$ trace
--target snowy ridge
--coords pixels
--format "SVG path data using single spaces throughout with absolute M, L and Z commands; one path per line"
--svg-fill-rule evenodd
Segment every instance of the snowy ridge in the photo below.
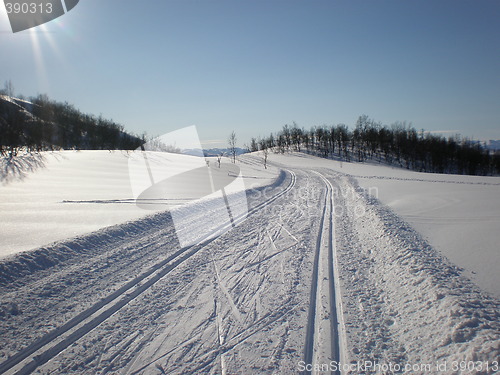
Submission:
M 343 299 L 350 362 L 363 361 L 423 366 L 427 364 L 447 363 L 449 369 L 453 361 L 497 361 L 500 353 L 499 324 L 499 302 L 482 293 L 477 286 L 461 275 L 461 270 L 451 264 L 422 239 L 418 233 L 386 207 L 360 189 L 354 179 L 346 176 L 337 176 L 338 191 L 334 199 L 337 207 L 337 253 Z M 413 373 L 429 373 L 424 369 Z
M 89 234 L 78 236 L 69 240 L 65 240 L 27 252 L 20 253 L 6 257 L 0 262 L 0 288 L 15 283 L 20 283 L 24 284 L 28 282 L 27 277 L 39 272 L 49 270 L 53 267 L 65 265 L 74 262 L 81 263 L 86 256 L 105 255 L 102 251 L 109 247 L 140 239 L 146 233 L 161 226 L 168 227 L 172 225 L 172 220 L 169 212 L 163 212 L 137 220 L 105 228 Z
M 34 104 L 28 101 L 16 98 L 6 95 L 0 95 L 0 100 L 2 100 L 9 103 L 14 106 L 21 115 L 26 117 L 27 119 L 31 120 L 35 119 L 35 117 L 32 113 L 33 108 Z

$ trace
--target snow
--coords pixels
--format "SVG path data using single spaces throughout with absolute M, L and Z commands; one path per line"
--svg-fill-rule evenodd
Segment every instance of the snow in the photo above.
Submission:
M 355 207 L 361 210 L 345 210 L 338 216 L 339 228 L 337 242 L 342 294 L 346 303 L 344 320 L 346 324 L 347 336 L 350 358 L 358 360 L 369 358 L 382 362 L 416 364 L 457 363 L 461 361 L 492 361 L 499 357 L 500 341 L 498 337 L 499 302 L 483 292 L 461 273 L 459 269 L 427 243 L 416 231 L 392 212 L 356 186 L 356 182 L 349 177 L 338 178 L 339 193 L 336 207 Z
M 348 163 L 317 158 L 299 153 L 298 155 L 272 155 L 270 159 L 285 165 L 306 168 L 312 164 L 318 167 L 326 168 L 353 176 L 361 186 L 400 216 L 421 234 L 436 249 L 456 265 L 464 269 L 467 275 L 484 290 L 496 297 L 500 298 L 500 256 L 499 252 L 500 234 L 500 177 L 487 177 L 422 173 L 375 164 Z
M 495 289 L 480 284 L 496 277 L 485 266 L 476 273 L 456 261 L 465 253 L 463 241 L 473 241 L 478 264 L 498 262 L 498 254 L 488 252 L 498 241 L 498 178 L 432 175 L 374 165 L 342 163 L 301 154 L 269 156 L 269 161 L 281 167 L 264 170 L 259 154 L 241 156 L 238 163 L 247 193 L 246 211 L 237 211 L 229 225 L 219 198 L 195 189 L 181 199 L 189 203 L 183 207 L 168 201 L 149 212 L 130 202 L 136 197 L 127 179 L 128 161 L 137 155 L 102 152 L 69 152 L 44 156 L 43 166 L 1 186 L 2 222 L 10 223 L 16 216 L 16 206 L 25 210 L 10 227 L 39 248 L 6 256 L 0 263 L 0 372 L 83 373 L 159 374 L 214 373 L 229 374 L 295 374 L 306 365 L 325 370 L 330 360 L 345 365 L 341 374 L 392 373 L 371 368 L 356 370 L 357 364 L 422 366 L 410 373 L 462 373 L 451 369 L 462 361 L 473 361 L 474 373 L 494 374 L 500 351 L 500 303 Z M 481 231 L 477 236 L 456 241 L 454 247 L 446 236 L 438 243 L 440 231 L 455 236 L 473 223 L 473 229 Z M 36 233 L 59 216 L 63 229 L 48 240 Z M 74 236 L 65 221 L 75 214 L 77 228 L 97 209 L 91 225 Z M 193 245 L 181 246 L 174 211 L 184 212 L 180 220 Z M 215 161 L 210 161 L 216 181 L 235 182 L 230 168 L 218 172 Z M 231 191 L 226 200 L 241 208 L 241 191 Z M 150 153 L 150 160 L 160 160 L 161 155 Z M 203 199 L 190 201 L 191 193 Z
M 31 156 L 23 156 L 15 165 L 9 165 L 3 160 L 0 190 L 0 258 L 23 251 L 30 250 L 57 241 L 92 232 L 102 228 L 140 218 L 152 213 L 167 209 L 180 203 L 184 203 L 204 195 L 203 185 L 191 183 L 169 192 L 169 199 L 154 205 L 137 205 L 131 183 L 131 176 L 137 176 L 129 173 L 129 164 L 140 157 L 137 152 L 81 151 L 65 151 Z M 269 184 L 277 175 L 276 168 L 263 171 L 256 164 L 239 164 L 243 174 L 244 189 Z M 166 164 L 173 158 L 177 164 L 190 165 L 186 160 L 201 159 L 190 156 L 149 152 L 151 163 Z M 227 168 L 221 173 L 214 160 L 210 163 L 213 173 L 227 176 Z M 229 161 L 225 157 L 224 161 L 226 166 Z M 202 158 L 200 163 L 205 164 Z

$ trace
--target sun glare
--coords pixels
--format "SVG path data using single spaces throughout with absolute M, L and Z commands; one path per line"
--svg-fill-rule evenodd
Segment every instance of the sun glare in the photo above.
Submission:
M 42 52 L 40 45 L 40 36 L 45 34 L 44 29 L 46 25 L 41 25 L 40 28 L 27 30 L 30 36 L 33 55 L 34 57 L 35 64 L 39 87 L 46 89 L 49 87 L 49 82 Z
M 46 67 L 47 54 L 50 53 L 54 55 L 58 63 L 62 69 L 67 70 L 68 65 L 65 57 L 58 45 L 55 36 L 57 34 L 64 31 L 64 22 L 57 20 L 55 20 L 50 23 L 52 25 L 44 24 L 32 29 L 27 30 L 30 36 L 36 71 L 40 87 L 47 91 L 50 88 L 49 79 Z M 50 49 L 48 50 L 43 46 L 48 45 Z

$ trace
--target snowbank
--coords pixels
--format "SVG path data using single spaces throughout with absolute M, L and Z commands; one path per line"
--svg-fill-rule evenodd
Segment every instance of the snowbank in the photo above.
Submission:
M 349 360 L 403 366 L 421 366 L 419 370 L 411 373 L 438 373 L 435 365 L 448 366 L 446 373 L 459 373 L 451 371 L 451 366 L 462 361 L 487 362 L 497 361 L 500 354 L 500 340 L 498 336 L 500 329 L 500 303 L 483 292 L 475 285 L 462 275 L 461 270 L 436 251 L 413 229 L 379 201 L 366 193 L 353 178 L 337 176 L 336 181 L 338 189 L 335 199 L 337 216 L 336 225 L 336 238 L 337 254 L 345 316 Z M 493 373 L 492 369 L 482 373 Z

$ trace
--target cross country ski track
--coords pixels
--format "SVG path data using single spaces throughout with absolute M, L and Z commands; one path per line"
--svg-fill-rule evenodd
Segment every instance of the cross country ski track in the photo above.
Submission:
M 338 299 L 335 280 L 336 276 L 334 270 L 335 259 L 334 250 L 334 207 L 333 198 L 334 190 L 331 182 L 319 172 L 313 171 L 324 181 L 326 188 L 325 201 L 323 207 L 316 245 L 312 278 L 306 336 L 306 341 L 304 347 L 304 363 L 314 369 L 314 365 L 320 366 L 328 364 L 332 361 L 340 362 L 340 344 L 337 313 L 337 303 Z M 313 374 L 312 370 L 306 370 L 304 374 Z M 334 370 L 336 375 L 341 373 Z
M 397 364 L 435 363 L 436 357 L 449 361 L 474 360 L 492 363 L 498 359 L 499 304 L 461 275 L 460 270 L 437 252 L 409 225 L 360 187 L 354 178 L 331 169 L 276 165 L 283 171 L 272 185 L 247 190 L 248 215 L 233 216 L 231 222 L 221 223 L 218 215 L 228 207 L 218 210 L 210 201 L 198 202 L 192 218 L 202 233 L 213 233 L 192 246 L 180 247 L 171 214 L 165 211 L 13 256 L 0 262 L 0 374 L 173 374 L 305 374 L 320 373 L 339 374 L 330 363 L 350 364 L 370 358 Z M 260 165 L 259 159 L 242 158 L 241 163 Z M 364 372 L 347 368 L 341 367 L 342 375 Z M 495 369 L 491 368 L 484 373 L 493 374 Z
M 46 363 L 80 339 L 136 298 L 145 292 L 159 280 L 167 275 L 178 266 L 196 254 L 216 238 L 210 238 L 200 244 L 187 247 L 179 250 L 159 263 L 155 264 L 146 271 L 129 281 L 118 289 L 57 328 L 48 333 L 11 357 L 7 360 L 0 364 L 0 374 L 3 374 L 16 367 L 14 374 L 30 374 L 40 366 Z M 297 178 L 293 171 L 287 170 L 290 180 L 287 186 L 280 192 L 253 207 L 248 210 L 248 216 L 252 215 L 270 205 L 275 201 L 289 192 L 295 186 Z M 247 215 L 232 218 L 235 225 L 245 220 Z M 230 228 L 233 223 L 229 223 L 217 228 L 217 231 L 223 231 Z M 266 320 L 272 319 L 272 313 Z

